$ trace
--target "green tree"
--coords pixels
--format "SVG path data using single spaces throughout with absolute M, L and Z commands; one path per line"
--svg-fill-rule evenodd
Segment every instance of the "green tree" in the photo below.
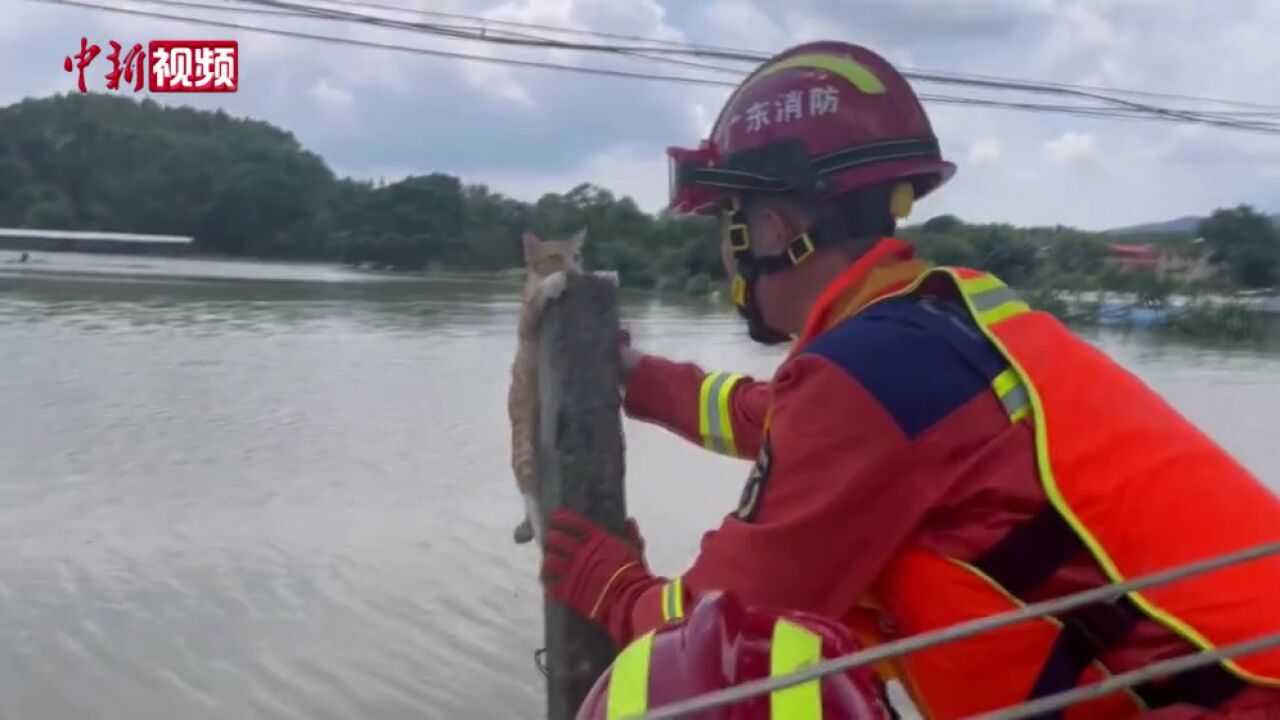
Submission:
M 979 256 L 977 250 L 968 239 L 960 235 L 936 234 L 925 231 L 917 237 L 917 244 L 921 255 L 935 263 L 941 265 L 971 267 L 979 264 Z
M 964 223 L 956 216 L 948 214 L 944 214 L 932 218 L 924 223 L 923 230 L 928 233 L 943 234 L 951 233 L 959 230 L 964 227 Z
M 969 227 L 969 237 L 978 255 L 977 264 L 979 268 L 995 274 L 1011 285 L 1021 285 L 1034 274 L 1037 266 L 1036 248 L 1010 226 L 1004 225 L 986 225 Z
M 1243 287 L 1267 287 L 1275 285 L 1280 278 L 1280 234 L 1268 218 L 1247 205 L 1241 205 L 1234 208 L 1217 210 L 1199 225 L 1199 232 L 1211 249 L 1213 259 L 1225 266 L 1234 281 Z
M 1162 307 L 1175 289 L 1175 283 L 1169 279 L 1160 277 L 1156 272 L 1149 270 L 1131 272 L 1129 284 L 1136 296 L 1139 303 L 1152 307 Z
M 1107 254 L 1106 244 L 1095 236 L 1074 232 L 1068 232 L 1051 239 L 1048 252 L 1049 261 L 1057 272 L 1082 276 L 1093 276 L 1101 271 Z
M 249 257 L 328 259 L 392 269 L 500 270 L 521 265 L 520 232 L 532 228 L 547 237 L 562 237 L 587 227 L 586 262 L 590 269 L 616 269 L 626 286 L 706 291 L 723 281 L 718 227 L 714 219 L 653 217 L 628 198 L 589 182 L 544 195 L 531 204 L 438 172 L 385 183 L 336 178 L 321 158 L 307 151 L 291 133 L 266 123 L 213 112 L 163 106 L 127 96 L 73 93 L 41 99 L 29 99 L 0 109 L 0 226 L 192 235 L 204 252 Z M 1155 303 L 1162 289 L 1105 262 L 1107 237 L 1068 228 L 1018 228 L 1001 224 L 968 224 L 953 215 L 940 215 L 900 233 L 917 243 L 920 255 L 937 263 L 984 268 L 1021 287 L 1134 289 Z M 1216 212 L 1202 227 L 1205 243 L 1229 271 L 1226 283 L 1260 287 L 1276 283 L 1280 274 L 1280 239 L 1266 219 L 1246 206 Z M 1195 252 L 1198 248 L 1186 234 L 1149 238 L 1168 250 Z

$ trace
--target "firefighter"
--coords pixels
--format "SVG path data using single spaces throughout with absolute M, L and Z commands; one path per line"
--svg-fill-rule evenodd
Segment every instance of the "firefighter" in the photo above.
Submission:
M 768 382 L 627 351 L 626 411 L 717 452 L 755 460 L 737 508 L 703 538 L 699 554 L 683 575 L 666 579 L 648 571 L 639 548 L 564 510 L 552 513 L 542 575 L 550 595 L 603 626 L 621 646 L 669 620 L 703 593 L 725 590 L 749 605 L 787 608 L 840 619 L 867 644 L 925 632 L 1280 539 L 1280 501 L 1247 470 L 1134 376 L 1043 312 L 1033 310 L 996 276 L 966 268 L 928 267 L 896 233 L 896 222 L 953 175 L 918 99 L 901 74 L 875 52 L 840 42 L 816 42 L 789 49 L 763 63 L 732 93 L 707 139 L 695 150 L 672 149 L 672 211 L 718 215 L 732 297 L 753 339 L 766 344 L 792 342 L 789 355 Z M 1280 558 L 1272 556 L 1077 610 L 913 652 L 880 670 L 899 679 L 926 718 L 954 718 L 987 711 L 1091 683 L 1162 660 L 1280 632 Z M 1070 718 L 1246 716 L 1280 718 L 1280 650 L 1272 649 L 1112 694 L 1070 709 Z

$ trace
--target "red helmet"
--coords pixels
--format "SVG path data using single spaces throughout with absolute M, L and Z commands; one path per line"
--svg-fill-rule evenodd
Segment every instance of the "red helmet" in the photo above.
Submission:
M 720 195 L 731 190 L 795 191 L 826 199 L 879 182 L 910 179 L 914 197 L 922 197 L 952 177 L 956 166 L 942 159 L 935 134 L 919 100 L 902 75 L 877 53 L 849 43 L 825 41 L 800 45 L 780 53 L 761 65 L 737 88 L 718 116 L 709 138 L 696 150 L 668 148 L 671 165 L 671 196 L 669 210 L 678 213 L 713 213 Z
M 691 698 L 753 680 L 789 673 L 815 662 L 852 652 L 857 649 L 848 631 L 836 622 L 804 613 L 776 612 L 745 608 L 728 594 L 712 593 L 703 596 L 685 619 L 674 621 L 633 641 L 594 685 L 579 711 L 577 720 L 602 720 L 642 713 L 675 701 Z M 884 699 L 883 686 L 870 668 L 863 667 L 693 715 L 699 720 L 773 720 L 796 717 L 848 720 L 888 720 L 892 716 Z

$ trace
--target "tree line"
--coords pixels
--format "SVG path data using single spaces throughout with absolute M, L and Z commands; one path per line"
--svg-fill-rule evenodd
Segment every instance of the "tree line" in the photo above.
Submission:
M 590 228 L 585 253 L 589 267 L 617 269 L 626 286 L 703 292 L 722 279 L 716 226 L 709 220 L 657 218 L 604 188 L 588 183 L 526 203 L 446 174 L 433 173 L 384 184 L 336 177 L 319 156 L 306 150 L 291 133 L 263 122 L 118 96 L 73 93 L 41 99 L 31 99 L 0 109 L 0 226 L 190 235 L 204 253 L 272 259 L 331 260 L 397 270 L 446 269 L 465 271 L 502 270 L 520 265 L 519 235 L 527 227 L 553 238 Z M 1117 288 L 1162 280 L 1119 271 L 1107 258 L 1111 236 L 1063 227 L 1021 228 L 1000 224 L 968 224 L 953 216 L 940 216 L 902 230 L 934 262 L 978 267 L 997 273 L 1012 284 L 1077 288 Z M 1280 280 L 1280 234 L 1264 215 L 1243 206 L 1217 211 L 1200 226 L 1197 236 L 1124 237 L 1124 242 L 1154 242 L 1170 253 L 1205 253 L 1225 270 L 1217 282 L 1230 287 L 1266 287 Z

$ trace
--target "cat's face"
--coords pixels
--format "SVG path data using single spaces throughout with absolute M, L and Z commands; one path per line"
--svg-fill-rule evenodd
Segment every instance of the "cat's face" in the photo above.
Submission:
M 586 232 L 585 228 L 570 238 L 563 240 L 543 240 L 531 232 L 526 232 L 523 237 L 524 255 L 526 268 L 531 278 L 542 278 L 561 271 L 571 274 L 580 273 L 582 269 L 582 261 L 581 248 Z

